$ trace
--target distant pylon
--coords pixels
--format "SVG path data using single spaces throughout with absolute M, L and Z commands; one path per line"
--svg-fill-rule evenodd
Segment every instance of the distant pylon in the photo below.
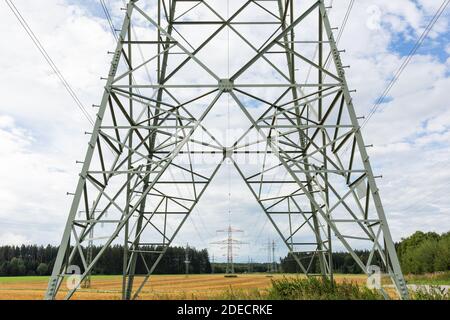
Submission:
M 272 272 L 275 273 L 277 272 L 277 263 L 275 254 L 276 248 L 276 244 L 274 240 L 272 242 L 272 263 L 273 267 L 272 268 Z
M 226 273 L 229 274 L 233 274 L 235 273 L 234 262 L 234 256 L 236 255 L 234 252 L 234 248 L 238 248 L 237 245 L 246 244 L 245 242 L 242 242 L 233 238 L 233 233 L 243 233 L 243 230 L 235 229 L 230 225 L 227 229 L 223 230 L 217 230 L 218 233 L 227 233 L 228 236 L 227 239 L 220 241 L 214 242 L 211 244 L 220 245 L 224 245 L 226 246 L 221 248 L 227 248 L 227 262 Z
M 268 241 L 265 249 L 267 250 L 267 271 L 268 273 L 272 273 L 277 272 L 277 265 L 275 255 L 275 251 L 276 245 L 274 240 L 270 240 L 270 238 Z
M 189 249 L 189 244 L 186 245 L 185 254 L 185 272 L 187 277 L 189 274 L 189 266 L 191 262 L 190 259 L 189 253 L 190 247 Z
M 271 242 L 272 241 L 268 240 L 266 250 L 267 248 L 267 273 L 271 273 L 272 271 L 272 259 L 271 246 Z
M 86 263 L 90 263 L 92 262 L 93 252 L 93 243 L 94 233 L 94 229 L 92 229 L 89 235 L 90 241 L 89 239 L 88 245 L 86 261 Z M 91 271 L 86 278 L 84 284 L 83 282 L 83 287 L 86 288 L 91 288 L 92 280 L 92 271 Z M 95 219 L 95 217 L 93 214 L 93 219 Z
M 253 262 L 252 258 L 249 257 L 248 262 L 248 273 L 252 273 L 253 271 Z
M 93 257 L 94 237 L 94 229 L 92 229 L 89 234 L 89 238 L 86 256 L 86 263 L 89 264 L 92 262 Z M 91 288 L 92 282 L 92 270 L 91 270 L 83 282 L 82 285 L 83 288 Z M 97 211 L 93 211 L 92 214 L 92 219 L 95 220 L 95 215 Z M 86 214 L 86 212 L 81 212 L 78 214 Z

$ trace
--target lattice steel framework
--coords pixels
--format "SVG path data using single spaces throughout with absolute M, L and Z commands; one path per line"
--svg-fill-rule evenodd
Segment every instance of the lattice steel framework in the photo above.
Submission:
M 230 225 L 227 229 L 223 230 L 217 230 L 217 233 L 225 233 L 228 235 L 227 239 L 211 243 L 211 244 L 215 245 L 219 245 L 223 246 L 222 249 L 226 249 L 227 251 L 226 255 L 227 259 L 226 274 L 235 274 L 234 261 L 234 256 L 236 256 L 235 249 L 239 249 L 238 245 L 246 244 L 246 243 L 233 238 L 233 233 L 242 233 L 244 230 L 235 229 Z
M 79 260 L 82 265 L 81 281 L 91 273 L 109 246 L 119 243 L 125 245 L 123 261 L 123 299 L 137 299 L 161 259 L 224 162 L 231 162 L 304 273 L 313 277 L 313 266 L 318 266 L 321 276 L 333 278 L 332 250 L 347 250 L 364 273 L 370 274 L 370 265 L 377 263 L 392 280 L 402 298 L 407 298 L 408 294 L 346 80 L 343 66 L 323 0 L 231 0 L 228 9 L 224 0 L 129 1 L 95 124 L 46 295 L 47 299 L 72 298 L 79 286 L 66 290 L 60 290 L 70 266 Z M 248 127 L 233 143 L 224 143 L 213 132 L 218 119 L 210 115 L 231 105 Z M 370 248 L 369 260 L 363 261 L 354 251 L 359 248 Z M 101 246 L 101 250 L 86 256 L 89 242 Z M 227 38 L 233 37 L 234 48 L 228 49 L 229 59 L 225 56 Z M 138 265 L 146 269 L 144 274 L 137 274 Z

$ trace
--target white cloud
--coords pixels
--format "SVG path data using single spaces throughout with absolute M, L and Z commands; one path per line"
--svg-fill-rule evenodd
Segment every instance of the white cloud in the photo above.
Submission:
M 0 141 L 2 141 L 0 152 L 1 163 L 0 170 L 0 191 L 0 217 L 6 224 L 2 226 L 2 233 L 12 228 L 19 233 L 21 225 L 24 233 L 28 229 L 34 229 L 33 233 L 27 233 L 26 237 L 31 240 L 39 242 L 45 242 L 46 237 L 50 231 L 54 231 L 55 226 L 61 226 L 61 218 L 60 209 L 68 204 L 65 192 L 72 189 L 74 181 L 73 170 L 64 155 L 33 151 L 33 146 L 36 142 L 35 138 L 25 129 L 18 127 L 10 117 L 0 116 L 0 123 L 8 123 L 8 126 L 0 126 Z
M 31 242 L 25 237 L 19 234 L 16 234 L 8 232 L 6 233 L 0 234 L 0 243 L 3 245 L 18 245 L 27 244 Z

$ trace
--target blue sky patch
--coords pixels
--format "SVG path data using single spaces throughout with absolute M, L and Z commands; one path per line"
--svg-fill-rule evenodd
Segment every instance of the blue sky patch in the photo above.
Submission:
M 104 14 L 100 1 L 84 0 L 67 0 L 67 2 L 71 5 L 75 5 L 84 8 L 94 16 L 101 18 L 105 18 Z

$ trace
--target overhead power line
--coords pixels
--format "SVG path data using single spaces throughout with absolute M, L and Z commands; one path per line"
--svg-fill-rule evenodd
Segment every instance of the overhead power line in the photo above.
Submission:
M 93 125 L 94 121 L 75 92 L 53 60 L 48 53 L 36 35 L 33 30 L 22 15 L 18 9 L 11 0 L 6 0 L 6 2 L 12 12 L 26 32 L 36 47 L 42 55 L 48 64 L 55 73 L 77 106 L 89 122 Z
M 340 28 L 336 40 L 337 45 L 339 43 L 350 16 L 355 2 L 355 0 L 351 0 L 347 8 L 347 10 L 344 18 Z
M 392 89 L 418 50 L 420 48 L 432 29 L 443 13 L 450 2 L 450 0 L 445 0 L 441 5 L 425 29 L 419 38 L 416 43 L 402 63 L 392 79 L 381 95 L 377 100 L 375 104 L 372 108 L 369 114 L 363 123 L 361 127 L 364 128 L 376 112 L 379 107 L 387 97 L 389 93 Z
M 100 3 L 101 5 L 106 18 L 109 24 L 110 28 L 115 40 L 117 41 L 118 39 L 114 25 L 110 14 L 107 6 L 104 0 L 100 0 Z
M 342 36 L 347 25 L 347 23 L 352 12 L 353 7 L 355 2 L 355 0 L 350 0 L 350 1 L 347 7 L 345 15 L 340 27 L 338 28 L 339 32 L 336 38 L 336 44 L 338 45 L 340 42 Z M 330 57 L 331 59 L 331 52 L 330 52 L 327 57 L 324 64 L 328 68 L 331 62 Z M 312 70 L 312 66 L 310 66 L 307 75 L 305 79 L 305 83 L 307 83 L 311 75 Z M 319 46 L 320 45 L 316 45 L 313 60 L 315 60 L 318 54 Z M 333 4 L 333 0 L 331 0 L 329 4 L 329 11 L 333 10 L 332 9 Z

